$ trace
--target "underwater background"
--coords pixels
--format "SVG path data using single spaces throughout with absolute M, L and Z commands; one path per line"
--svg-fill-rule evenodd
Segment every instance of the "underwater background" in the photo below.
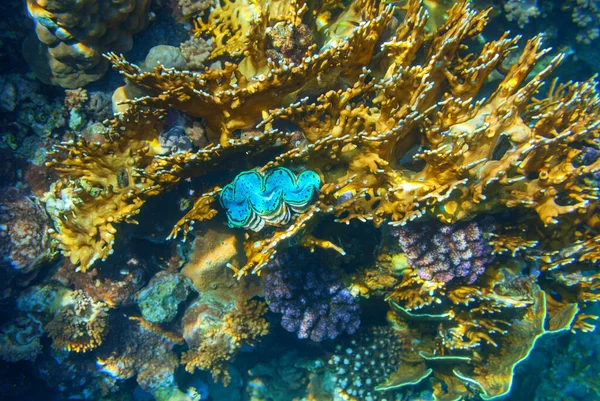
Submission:
M 292 0 L 4 0 L 0 5 L 0 251 L 0 400 L 84 400 L 235 401 L 600 400 L 600 338 L 595 330 L 600 308 L 600 216 L 600 104 L 596 75 L 600 70 L 600 1 Z

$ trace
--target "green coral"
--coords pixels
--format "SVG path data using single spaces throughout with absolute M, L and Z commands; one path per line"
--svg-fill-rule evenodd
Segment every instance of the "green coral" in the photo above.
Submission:
M 192 285 L 190 279 L 179 274 L 164 271 L 156 274 L 146 287 L 141 290 L 137 297 L 137 302 L 143 316 L 147 321 L 155 323 L 161 323 L 168 322 L 174 319 L 177 314 L 179 304 L 186 299 L 189 294 Z

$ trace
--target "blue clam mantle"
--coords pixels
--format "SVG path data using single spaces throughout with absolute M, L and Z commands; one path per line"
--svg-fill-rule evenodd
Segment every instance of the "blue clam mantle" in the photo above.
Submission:
M 255 231 L 261 230 L 265 224 L 274 225 L 282 225 L 288 223 L 293 212 L 304 212 L 315 198 L 321 185 L 320 176 L 314 171 L 304 171 L 296 177 L 289 169 L 280 167 L 268 171 L 264 176 L 253 170 L 240 173 L 233 182 L 225 186 L 221 192 L 220 199 L 221 204 L 227 213 L 230 227 L 243 227 Z

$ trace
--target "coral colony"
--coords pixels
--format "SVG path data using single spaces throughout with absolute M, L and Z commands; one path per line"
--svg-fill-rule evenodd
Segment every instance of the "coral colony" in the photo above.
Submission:
M 395 228 L 392 234 L 397 236 L 401 249 L 406 255 L 409 265 L 416 269 L 419 277 L 425 280 L 443 282 L 445 283 L 462 276 L 467 284 L 473 284 L 479 275 L 483 274 L 486 267 L 493 259 L 490 245 L 486 241 L 484 232 L 478 223 L 472 221 L 467 223 L 450 225 L 437 223 L 410 225 Z
M 297 332 L 298 338 L 309 338 L 314 341 L 321 341 L 327 338 L 334 339 L 344 331 L 350 334 L 356 332 L 360 324 L 358 301 L 343 285 L 333 270 L 320 268 L 319 261 L 312 257 L 296 252 L 291 252 L 293 248 L 280 255 L 273 263 L 267 276 L 264 289 L 269 308 L 273 312 L 282 314 L 281 324 L 288 332 Z
M 24 56 L 42 84 L 33 82 L 33 74 L 4 73 L 0 80 L 3 132 L 0 201 L 1 294 L 0 399 L 36 399 L 40 387 L 55 399 L 214 400 L 289 401 L 494 400 L 529 390 L 528 400 L 596 399 L 599 361 L 592 350 L 600 295 L 600 215 L 600 100 L 595 77 L 560 81 L 560 72 L 598 65 L 588 47 L 600 44 L 600 2 L 470 1 L 170 0 L 26 0 L 34 30 L 23 43 Z M 567 356 L 552 348 L 546 362 L 535 362 L 536 380 L 523 387 L 531 358 L 554 341 L 569 343 Z M 5 37 L 8 46 L 26 34 L 17 29 Z M 547 36 L 531 33 L 546 18 Z M 549 367 L 559 362 L 568 366 L 561 376 Z M 570 37 L 555 33 L 570 25 Z M 523 33 L 528 40 L 508 32 L 508 27 Z M 105 73 L 110 65 L 123 79 Z M 152 50 L 143 46 L 162 38 Z M 544 40 L 560 44 L 551 50 Z

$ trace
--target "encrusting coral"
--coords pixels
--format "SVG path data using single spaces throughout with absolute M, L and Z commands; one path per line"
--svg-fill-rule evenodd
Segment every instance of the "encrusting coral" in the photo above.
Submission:
M 485 271 L 485 267 L 492 261 L 491 248 L 486 241 L 485 232 L 489 234 L 490 228 L 486 228 L 473 221 L 465 224 L 458 223 L 453 225 L 443 224 L 432 224 L 408 225 L 392 229 L 392 235 L 398 237 L 400 245 L 407 256 L 409 265 L 414 268 L 418 268 L 418 274 L 422 279 L 446 282 L 463 276 L 467 284 L 471 284 Z
M 191 281 L 186 277 L 179 274 L 162 271 L 156 274 L 148 284 L 137 293 L 137 303 L 144 318 L 151 323 L 157 323 L 168 322 L 174 319 L 178 311 L 179 304 L 186 299 L 190 291 Z
M 215 277 L 221 261 L 233 269 L 236 278 L 263 271 L 287 247 L 321 248 L 348 259 L 344 243 L 322 226 L 356 221 L 378 227 L 384 236 L 371 264 L 352 266 L 352 273 L 344 277 L 352 294 L 381 297 L 389 302 L 390 335 L 408 337 L 414 344 L 401 367 L 373 388 L 378 392 L 397 392 L 418 383 L 428 383 L 437 400 L 455 400 L 463 397 L 500 398 L 511 390 L 515 366 L 526 358 L 540 336 L 570 330 L 593 330 L 593 317 L 580 311 L 584 302 L 599 301 L 597 265 L 600 238 L 597 214 L 600 159 L 594 156 L 598 151 L 599 101 L 595 80 L 562 84 L 552 81 L 544 93 L 540 91 L 564 56 L 547 57 L 540 35 L 520 45 L 520 55 L 507 69 L 500 65 L 517 49 L 519 38 L 502 37 L 479 44 L 489 11 L 473 11 L 466 0 L 455 3 L 437 29 L 427 28 L 427 12 L 421 1 L 409 0 L 401 9 L 375 0 L 356 0 L 345 6 L 331 3 L 265 2 L 238 0 L 222 2 L 210 15 L 196 22 L 196 34 L 210 36 L 215 46 L 209 58 L 223 62 L 198 73 L 159 66 L 145 72 L 113 53 L 107 56 L 125 77 L 148 92 L 144 97 L 125 100 L 126 110 L 110 122 L 106 143 L 94 144 L 79 141 L 57 147 L 50 164 L 64 176 L 50 192 L 56 237 L 64 254 L 83 270 L 111 254 L 118 222 L 132 222 L 148 197 L 163 193 L 183 180 L 204 176 L 203 192 L 171 231 L 171 237 L 200 233 L 212 218 L 224 220 L 230 205 L 217 203 L 244 170 L 257 180 L 283 170 L 294 176 L 310 171 L 319 177 L 319 192 L 283 225 L 244 224 L 246 215 L 233 222 L 238 233 L 220 234 L 227 259 L 212 255 L 201 260 L 211 265 L 184 269 L 196 286 L 208 287 L 201 277 Z M 250 334 L 236 335 L 235 301 L 200 296 L 183 316 L 184 336 L 189 348 L 181 358 L 188 369 L 209 369 L 215 378 L 227 379 L 226 363 L 244 342 L 266 333 L 265 306 L 242 296 L 237 307 L 256 324 Z M 158 140 L 165 114 L 170 107 L 205 120 L 209 145 L 197 151 L 162 154 Z M 427 227 L 440 227 L 436 245 L 449 249 L 441 277 L 435 275 L 424 254 L 411 254 L 412 242 L 401 247 L 391 233 Z M 487 214 L 504 217 L 514 225 L 496 223 L 494 231 L 479 225 Z M 504 75 L 498 83 L 487 80 L 497 69 Z M 452 260 L 451 251 L 472 252 Z M 243 236 L 243 253 L 236 245 Z M 279 196 L 276 207 L 286 206 Z
M 39 268 L 46 262 L 51 261 L 54 254 L 55 245 L 47 233 L 51 223 L 43 207 L 37 198 L 26 190 L 14 188 L 4 189 L 0 197 L 0 250 L 2 254 L 0 262 L 0 268 L 3 278 L 2 289 L 9 289 L 12 282 L 20 282 L 25 285 L 34 278 Z

